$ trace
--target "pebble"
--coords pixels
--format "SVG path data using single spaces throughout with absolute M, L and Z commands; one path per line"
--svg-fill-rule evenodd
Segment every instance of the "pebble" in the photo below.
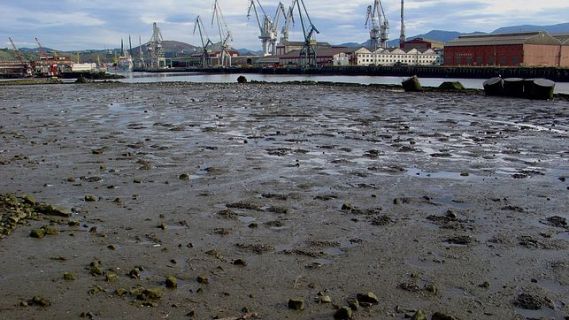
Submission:
M 304 299 L 302 298 L 290 298 L 288 302 L 288 308 L 294 310 L 304 310 L 305 306 Z
M 334 319 L 339 320 L 345 320 L 352 319 L 353 317 L 353 312 L 351 308 L 349 307 L 344 306 L 337 310 L 335 314 L 334 315 Z

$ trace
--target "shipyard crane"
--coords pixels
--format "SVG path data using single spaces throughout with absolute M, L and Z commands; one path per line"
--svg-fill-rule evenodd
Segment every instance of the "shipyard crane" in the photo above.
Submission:
M 320 33 L 313 23 L 307 10 L 304 0 L 294 0 L 292 6 L 294 10 L 295 7 L 297 8 L 303 32 L 304 38 L 304 43 L 302 48 L 300 52 L 300 64 L 302 68 L 311 67 L 317 67 L 317 43 L 314 37 L 314 33 L 319 34 Z
M 287 13 L 284 6 L 282 2 L 279 2 L 279 4 L 273 20 L 272 30 L 271 31 L 274 36 L 271 39 L 271 47 L 272 51 L 271 51 L 273 55 L 276 55 L 276 51 L 278 35 L 278 27 L 280 23 L 281 15 L 285 20 L 287 16 Z
M 262 46 L 263 55 L 268 57 L 271 53 L 270 45 L 273 38 L 276 38 L 276 36 L 273 32 L 273 21 L 269 17 L 264 9 L 258 0 L 250 0 L 250 5 L 248 11 L 247 18 L 249 19 L 252 11 L 254 12 L 258 25 L 260 32 L 259 40 L 261 40 Z M 259 15 L 259 10 L 263 16 L 261 18 Z
M 153 34 L 148 44 L 148 50 L 150 54 L 151 59 L 150 64 L 150 68 L 157 69 L 165 66 L 165 61 L 163 49 L 162 45 L 163 39 L 161 32 L 156 22 L 153 22 Z
M 140 34 L 139 36 L 139 49 L 138 64 L 140 69 L 146 69 L 146 64 L 144 58 L 143 48 Z
M 367 14 L 365 26 L 370 28 L 370 50 L 373 51 L 377 50 L 379 48 L 387 48 L 387 43 L 389 39 L 388 35 L 389 25 L 388 20 L 385 14 L 383 6 L 380 0 L 375 0 L 373 5 L 368 6 L 367 10 Z
M 12 38 L 10 37 L 9 36 L 9 40 L 18 60 L 21 64 L 25 71 L 24 75 L 27 76 L 31 76 L 31 67 L 30 63 L 26 61 L 23 55 L 16 46 Z
M 288 42 L 289 36 L 289 31 L 290 27 L 294 24 L 294 7 L 290 6 L 286 12 L 285 15 L 285 22 L 281 31 L 282 34 L 281 43 Z
M 35 37 L 35 40 L 38 46 L 39 54 L 40 58 L 40 62 L 42 60 L 48 60 L 48 57 L 46 52 L 44 48 L 37 37 Z
M 202 54 L 201 59 L 203 69 L 210 66 L 210 60 L 208 47 L 213 46 L 213 44 L 207 34 L 202 20 L 200 16 L 198 15 L 195 20 L 193 34 L 196 35 L 196 29 L 199 33 L 202 45 Z
M 233 39 L 231 32 L 230 32 L 224 17 L 220 6 L 218 0 L 215 0 L 212 18 L 212 26 L 217 25 L 218 30 L 220 39 L 220 49 L 219 64 L 222 68 L 226 66 L 231 67 L 231 55 L 229 52 L 230 46 Z

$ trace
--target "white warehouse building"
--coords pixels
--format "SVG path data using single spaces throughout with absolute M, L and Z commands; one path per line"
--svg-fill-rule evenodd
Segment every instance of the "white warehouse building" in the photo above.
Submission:
M 368 66 L 372 65 L 383 66 L 392 66 L 397 64 L 410 65 L 419 65 L 421 66 L 442 65 L 442 57 L 441 53 L 438 53 L 432 49 L 428 49 L 422 52 L 416 49 L 412 49 L 406 52 L 399 48 L 393 49 L 385 49 L 381 48 L 373 52 L 366 48 L 362 47 L 354 52 L 354 61 L 357 66 Z

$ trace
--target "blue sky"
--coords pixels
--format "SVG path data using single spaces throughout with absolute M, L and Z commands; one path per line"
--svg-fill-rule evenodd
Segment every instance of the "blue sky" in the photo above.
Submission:
M 114 48 L 120 46 L 121 37 L 127 39 L 130 33 L 137 44 L 139 34 L 144 42 L 148 41 L 152 32 L 152 22 L 158 22 L 165 39 L 182 41 L 197 45 L 199 41 L 198 37 L 192 34 L 195 16 L 200 14 L 209 28 L 213 0 L 62 0 L 55 1 L 43 0 L 1 0 L 0 5 L 0 47 L 9 47 L 8 36 L 13 37 L 19 47 L 35 47 L 34 37 L 38 37 L 44 46 L 61 50 Z M 407 36 L 419 34 L 435 29 L 466 32 L 481 31 L 489 32 L 499 27 L 523 24 L 534 24 L 545 25 L 569 22 L 569 0 L 406 0 Z M 366 8 L 373 0 L 304 0 L 320 32 L 316 39 L 333 43 L 354 42 L 365 42 L 368 38 L 368 32 L 364 27 Z M 219 0 L 235 40 L 233 45 L 238 48 L 260 49 L 256 22 L 246 17 L 249 0 Z M 399 35 L 399 20 L 400 0 L 382 0 L 391 26 L 390 39 L 396 39 Z M 278 0 L 260 0 L 267 11 L 274 14 Z M 296 23 L 290 40 L 301 40 L 300 24 Z M 282 0 L 287 8 L 292 0 Z M 210 36 L 214 37 L 214 30 L 209 30 Z

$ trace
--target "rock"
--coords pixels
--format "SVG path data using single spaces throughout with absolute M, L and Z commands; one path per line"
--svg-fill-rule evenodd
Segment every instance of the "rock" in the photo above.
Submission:
M 46 234 L 45 230 L 42 228 L 38 228 L 40 229 L 35 229 L 30 232 L 30 237 L 40 239 L 44 238 Z
M 120 297 L 125 296 L 128 292 L 129 291 L 123 288 L 119 288 L 115 290 L 115 295 L 119 296 Z
M 439 89 L 444 90 L 454 91 L 458 91 L 465 90 L 464 86 L 459 82 L 457 81 L 445 81 L 447 82 L 443 82 L 439 87 Z
M 463 236 L 456 236 L 446 239 L 446 242 L 450 244 L 463 245 L 467 245 L 473 242 L 473 238 L 471 236 L 465 235 Z
M 420 310 L 417 310 L 413 316 L 412 315 L 411 320 L 427 320 L 427 317 L 424 311 Z
M 517 78 L 506 78 L 503 83 L 504 89 L 504 95 L 512 97 L 524 97 L 524 83 L 523 79 Z
M 184 173 L 185 174 L 181 174 L 179 177 L 179 180 L 186 181 L 190 180 L 190 176 L 188 174 Z
M 458 320 L 458 318 L 442 313 L 438 312 L 436 312 L 432 315 L 431 320 Z
M 113 272 L 107 272 L 105 276 L 105 281 L 108 282 L 116 282 L 118 279 L 118 274 L 117 274 Z
M 75 274 L 69 272 L 65 272 L 63 275 L 63 279 L 67 281 L 72 281 L 76 280 L 76 278 Z
M 129 277 L 133 279 L 140 279 L 141 275 L 142 270 L 143 271 L 142 267 L 135 267 L 128 273 Z
M 167 278 L 166 276 L 165 284 L 167 288 L 173 289 L 177 288 L 177 280 L 175 276 L 168 276 Z
M 53 226 L 48 225 L 41 228 L 45 230 L 45 234 L 48 235 L 57 235 L 59 234 L 59 230 L 54 226 Z
M 339 320 L 347 320 L 352 319 L 353 315 L 353 312 L 351 308 L 346 306 L 344 306 L 337 310 L 334 315 L 334 319 Z
M 503 94 L 503 79 L 499 77 L 495 77 L 485 81 L 483 84 L 484 90 L 486 95 L 489 96 L 499 96 Z
M 144 300 L 148 299 L 153 300 L 159 300 L 163 296 L 163 292 L 161 288 L 152 288 L 148 289 L 144 289 L 142 293 L 142 295 L 145 299 Z
M 248 82 L 247 78 L 244 76 L 242 75 L 237 78 L 237 82 L 241 84 L 246 83 Z
M 35 210 L 39 213 L 50 216 L 66 217 L 70 217 L 72 213 L 71 212 L 71 211 L 65 208 L 57 206 L 45 204 L 38 204 L 35 206 Z
M 239 266 L 247 266 L 247 262 L 245 260 L 241 259 L 237 259 L 233 261 L 233 264 Z
M 539 310 L 546 306 L 550 306 L 551 304 L 547 299 L 540 296 L 534 295 L 527 293 L 523 293 L 518 296 L 514 302 L 514 305 L 520 308 L 528 310 Z
M 332 300 L 330 296 L 328 295 L 323 295 L 319 297 L 319 301 L 317 302 L 324 304 L 332 303 Z
M 402 86 L 406 93 L 407 92 L 418 92 L 422 91 L 422 87 L 417 76 L 414 76 L 402 82 Z
M 44 298 L 40 296 L 35 296 L 30 300 L 28 301 L 28 305 L 33 305 L 37 306 L 46 307 L 51 305 L 51 302 L 45 298 Z
M 91 195 L 85 195 L 84 200 L 87 202 L 96 202 L 97 200 L 97 198 L 95 196 Z
M 197 280 L 198 283 L 203 284 L 208 284 L 209 282 L 209 280 L 207 276 L 205 275 L 199 275 L 196 280 Z
M 563 217 L 557 216 L 553 216 L 546 219 L 548 224 L 555 227 L 563 228 L 567 228 L 568 226 L 567 219 Z
M 372 292 L 369 292 L 365 294 L 357 294 L 357 301 L 358 301 L 360 305 L 366 305 L 366 304 L 370 305 L 374 305 L 379 303 L 379 300 L 377 296 Z
M 294 310 L 304 310 L 305 306 L 304 299 L 302 298 L 290 298 L 288 302 L 288 308 Z
M 526 97 L 530 99 L 549 100 L 553 99 L 554 95 L 555 82 L 545 79 L 532 79 L 525 82 L 525 86 L 524 88 Z

